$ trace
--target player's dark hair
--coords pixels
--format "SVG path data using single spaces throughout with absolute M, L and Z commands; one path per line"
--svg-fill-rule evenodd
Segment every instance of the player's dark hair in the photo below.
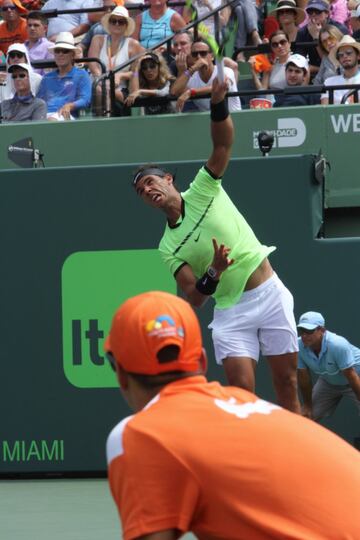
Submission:
M 135 180 L 137 176 L 142 173 L 148 169 L 160 169 L 165 174 L 170 174 L 173 178 L 173 185 L 175 189 L 179 191 L 176 184 L 175 183 L 175 174 L 165 169 L 161 166 L 157 164 L 153 163 L 148 163 L 138 167 L 133 173 L 132 180 L 132 185 L 135 189 L 136 185 L 136 181 L 134 184 L 134 178 Z

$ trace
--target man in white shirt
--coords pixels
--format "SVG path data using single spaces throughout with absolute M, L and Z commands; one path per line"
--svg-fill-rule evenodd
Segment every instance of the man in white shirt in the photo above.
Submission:
M 57 35 L 61 32 L 71 32 L 75 38 L 84 34 L 89 30 L 90 26 L 88 18 L 88 14 L 84 12 L 85 13 L 75 13 L 58 15 L 57 17 L 49 19 L 47 36 L 51 41 L 55 41 Z M 93 0 L 48 0 L 44 5 L 42 9 L 43 11 L 56 9 L 59 10 L 73 10 L 77 9 L 97 7 Z
M 336 66 L 336 62 L 339 62 L 343 70 L 343 74 L 330 77 L 325 80 L 325 86 L 360 84 L 360 70 L 359 68 L 360 44 L 350 36 L 345 35 L 341 40 L 329 53 L 329 58 Z M 344 95 L 350 90 L 348 89 L 340 89 L 334 91 L 334 104 L 340 104 Z M 321 103 L 327 105 L 329 102 L 329 93 L 327 92 L 321 95 Z M 354 102 L 353 96 L 350 96 L 345 103 L 348 104 Z M 359 97 L 360 99 L 360 92 L 358 92 Z
M 191 49 L 191 57 L 193 62 L 192 66 L 187 69 L 178 76 L 171 89 L 171 93 L 178 97 L 177 104 L 177 109 L 181 112 L 186 101 L 195 96 L 210 94 L 213 80 L 217 77 L 217 68 L 214 64 L 214 57 L 210 48 L 206 41 L 200 39 L 193 42 Z M 228 83 L 228 92 L 237 92 L 237 87 L 234 72 L 231 68 L 224 67 L 224 71 L 225 77 Z M 241 107 L 240 98 L 238 96 L 228 98 L 229 112 L 241 111 Z M 193 101 L 199 111 L 206 111 L 210 110 L 210 98 L 198 99 Z

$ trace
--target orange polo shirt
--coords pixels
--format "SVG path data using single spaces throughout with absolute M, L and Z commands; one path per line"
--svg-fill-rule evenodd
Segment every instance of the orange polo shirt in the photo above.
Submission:
M 16 43 L 24 43 L 28 38 L 26 27 L 27 25 L 26 20 L 20 17 L 20 22 L 16 29 L 10 32 L 7 28 L 6 22 L 0 23 L 0 50 L 6 54 L 8 49 L 11 44 Z
M 125 540 L 130 540 L 149 533 L 169 529 L 177 529 L 182 532 L 191 531 L 201 540 L 280 540 L 284 539 L 321 540 L 359 540 L 360 536 L 360 456 L 356 450 L 331 432 L 311 421 L 260 399 L 245 390 L 207 382 L 205 378 L 196 376 L 167 385 L 142 411 L 122 421 L 112 430 L 107 443 L 108 471 L 111 490 L 121 518 Z

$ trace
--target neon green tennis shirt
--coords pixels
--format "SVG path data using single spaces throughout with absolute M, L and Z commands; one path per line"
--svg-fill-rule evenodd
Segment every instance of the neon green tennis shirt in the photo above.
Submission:
M 213 260 L 213 249 L 212 238 L 216 238 L 218 245 L 222 243 L 231 249 L 229 257 L 234 259 L 234 263 L 221 275 L 219 284 L 213 296 L 215 300 L 217 308 L 223 309 L 231 306 L 238 302 L 244 290 L 247 280 L 253 272 L 270 253 L 276 249 L 274 246 L 268 247 L 261 244 L 244 218 L 235 206 L 221 185 L 221 180 L 216 180 L 202 167 L 191 184 L 188 190 L 181 194 L 184 202 L 182 216 L 176 225 L 171 227 L 167 223 L 159 248 L 162 258 L 174 275 L 186 263 L 190 265 L 196 277 L 200 278 L 205 272 Z

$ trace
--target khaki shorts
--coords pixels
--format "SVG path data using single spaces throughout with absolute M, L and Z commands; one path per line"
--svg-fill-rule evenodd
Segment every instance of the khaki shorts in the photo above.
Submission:
M 294 301 L 292 295 L 275 273 L 269 279 L 256 288 L 243 293 L 238 303 L 228 309 L 214 309 L 214 318 L 209 327 L 212 331 L 216 362 L 220 365 L 226 357 L 249 357 L 258 361 L 260 352 L 265 356 L 279 355 L 298 351 L 298 341 L 296 324 L 293 312 Z

